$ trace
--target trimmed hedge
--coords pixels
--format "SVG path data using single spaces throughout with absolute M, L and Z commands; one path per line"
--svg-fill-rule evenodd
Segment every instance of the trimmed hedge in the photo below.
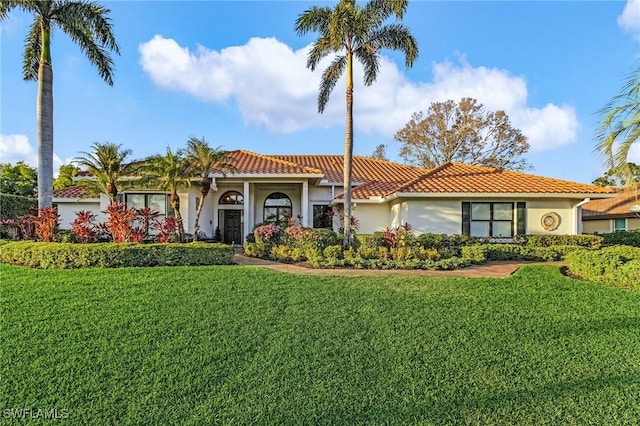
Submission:
M 600 234 L 603 239 L 603 246 L 624 245 L 632 246 L 636 247 L 640 247 L 640 231 L 636 230 L 634 231 L 620 231 L 612 233 Z
M 531 247 L 541 247 L 564 246 L 580 246 L 592 249 L 598 249 L 602 246 L 603 238 L 598 235 L 593 235 L 585 234 L 583 235 L 528 235 L 518 236 L 515 238 L 516 242 Z
M 99 243 L 93 244 L 49 243 L 26 241 L 9 242 L 0 247 L 0 262 L 22 265 L 34 268 L 53 269 L 69 269 L 99 267 L 107 268 L 124 267 L 157 266 L 228 265 L 233 263 L 233 247 L 221 244 L 196 243 L 174 244 L 131 244 Z
M 9 219 L 15 219 L 19 216 L 25 215 L 30 213 L 30 209 L 34 209 L 37 208 L 37 199 L 31 197 L 27 197 L 0 193 L 0 220 Z
M 487 261 L 508 260 L 556 261 L 563 259 L 567 254 L 577 250 L 583 249 L 583 247 L 575 245 L 570 245 L 547 247 L 532 247 L 516 244 L 485 244 L 481 245 L 475 245 L 463 246 L 461 250 L 461 256 L 473 263 L 480 264 Z
M 312 263 L 312 266 L 323 268 L 343 268 L 366 269 L 380 269 L 384 270 L 395 269 L 406 269 L 410 270 L 414 269 L 429 270 L 452 270 L 466 267 L 471 265 L 471 262 L 467 259 L 455 257 L 433 261 L 435 260 L 428 260 L 413 259 L 400 261 L 399 260 L 366 259 L 359 257 L 348 258 L 341 259 L 335 258 L 321 258 Z
M 621 288 L 636 290 L 640 290 L 640 248 L 621 245 L 615 246 L 607 247 L 597 251 L 591 251 L 582 249 L 569 254 L 566 259 L 569 261 L 569 269 L 571 273 L 584 279 Z

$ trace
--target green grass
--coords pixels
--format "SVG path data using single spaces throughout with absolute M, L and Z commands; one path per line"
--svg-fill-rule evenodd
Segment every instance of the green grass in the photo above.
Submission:
M 409 424 L 637 424 L 640 418 L 640 293 L 615 289 L 566 278 L 553 266 L 528 266 L 506 280 L 482 279 L 367 278 L 287 275 L 248 267 L 173 267 L 108 270 L 38 270 L 2 265 L 0 287 L 0 408 L 63 409 L 69 414 L 64 424 Z

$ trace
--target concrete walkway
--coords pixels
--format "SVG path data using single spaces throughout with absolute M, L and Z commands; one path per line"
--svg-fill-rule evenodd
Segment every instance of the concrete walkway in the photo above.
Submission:
M 455 270 L 438 271 L 422 270 L 405 270 L 351 269 L 318 269 L 292 264 L 287 264 L 256 258 L 246 256 L 238 252 L 234 257 L 234 263 L 241 265 L 250 265 L 281 272 L 295 274 L 332 275 L 361 276 L 401 276 L 424 277 L 457 277 L 478 278 L 482 277 L 495 278 L 505 278 L 514 273 L 517 269 L 526 264 L 540 264 L 564 266 L 566 262 L 532 262 L 510 261 L 495 261 L 480 265 L 473 265 L 469 267 Z

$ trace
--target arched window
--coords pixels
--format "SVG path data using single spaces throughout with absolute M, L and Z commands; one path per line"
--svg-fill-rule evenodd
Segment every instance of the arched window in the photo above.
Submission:
M 229 205 L 244 205 L 244 200 L 243 195 L 236 191 L 228 191 L 221 196 L 219 200 L 219 204 L 224 205 L 222 204 Z
M 286 195 L 280 192 L 276 192 L 269 195 L 264 202 L 264 221 L 269 222 L 285 222 L 292 217 L 292 204 L 290 198 Z

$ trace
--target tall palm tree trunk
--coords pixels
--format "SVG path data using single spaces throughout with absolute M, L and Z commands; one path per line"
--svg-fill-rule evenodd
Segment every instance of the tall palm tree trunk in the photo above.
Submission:
M 211 184 L 210 178 L 206 177 L 201 180 L 201 196 L 197 207 L 195 219 L 194 232 L 194 241 L 198 241 L 198 235 L 200 228 L 199 221 L 205 198 L 208 194 L 210 190 Z
M 42 38 L 42 49 L 38 73 L 38 87 L 36 112 L 37 116 L 38 162 L 37 176 L 38 182 L 38 208 L 43 208 L 52 207 L 53 184 L 53 76 L 50 53 L 50 30 L 47 24 L 43 22 L 41 30 Z
M 343 248 L 348 249 L 351 243 L 351 216 L 352 212 L 351 199 L 352 171 L 353 139 L 353 81 L 352 58 L 351 52 L 347 52 L 346 86 L 346 121 L 343 166 L 343 174 L 344 210 L 344 231 Z

